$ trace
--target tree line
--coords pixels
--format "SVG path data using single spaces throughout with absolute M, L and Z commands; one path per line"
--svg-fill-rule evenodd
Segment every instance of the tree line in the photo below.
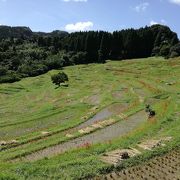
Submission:
M 120 31 L 116 31 L 112 33 L 104 32 L 103 31 L 97 32 L 92 31 L 88 32 L 79 32 L 71 34 L 63 39 L 63 48 L 69 51 L 73 51 L 77 52 L 81 51 L 83 52 L 87 52 L 87 62 L 104 62 L 105 59 L 119 60 L 126 59 L 139 58 L 143 58 L 151 56 L 158 56 L 171 57 L 171 48 L 177 44 L 178 44 L 179 40 L 176 33 L 172 32 L 167 26 L 158 25 L 154 25 L 154 26 L 137 29 L 129 29 Z
M 69 34 L 69 33 L 61 31 L 53 31 L 52 33 L 32 32 L 29 28 L 23 27 L 16 27 L 0 26 L 0 82 L 13 82 L 19 80 L 24 77 L 32 76 L 36 76 L 46 72 L 52 69 L 58 69 L 66 66 L 78 64 L 99 63 L 105 63 L 106 59 L 117 60 L 139 58 L 144 58 L 152 56 L 163 56 L 167 58 L 172 57 L 180 56 L 180 44 L 176 33 L 172 32 L 169 27 L 161 25 L 152 25 L 154 26 L 137 29 L 129 29 L 118 31 L 111 33 L 103 31 L 98 31 L 78 32 Z

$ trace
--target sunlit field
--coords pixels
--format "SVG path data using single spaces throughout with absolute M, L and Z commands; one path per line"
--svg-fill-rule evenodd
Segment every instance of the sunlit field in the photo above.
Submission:
M 55 74 L 61 70 L 54 70 L 42 75 L 36 77 L 26 78 L 18 82 L 10 84 L 0 84 L 0 179 L 74 179 L 99 177 L 114 170 L 119 170 L 148 161 L 153 157 L 161 155 L 179 149 L 180 127 L 180 58 L 170 59 L 157 58 L 152 58 L 119 61 L 108 61 L 104 64 L 95 64 L 71 66 L 67 67 L 62 70 L 68 75 L 69 79 L 68 86 L 62 86 L 58 88 L 51 82 L 51 75 Z M 118 149 L 125 149 L 134 147 L 141 151 L 141 154 L 137 156 L 124 161 L 120 165 L 116 167 L 101 160 L 101 156 L 105 153 Z M 142 149 L 138 149 L 137 144 L 146 140 L 157 139 L 167 137 L 171 137 L 169 141 L 163 146 L 157 147 L 150 151 Z M 156 113 L 155 117 L 149 118 L 144 108 L 148 103 Z

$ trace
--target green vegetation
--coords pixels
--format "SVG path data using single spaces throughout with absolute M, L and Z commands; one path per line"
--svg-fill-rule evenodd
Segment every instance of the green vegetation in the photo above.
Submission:
M 68 77 L 64 72 L 60 72 L 60 73 L 53 75 L 51 77 L 52 82 L 56 85 L 60 86 L 61 83 L 64 83 L 68 81 Z
M 111 33 L 101 31 L 79 32 L 68 34 L 67 32 L 57 31 L 53 31 L 52 33 L 32 32 L 28 27 L 16 27 L 0 26 L 0 83 L 10 82 L 11 83 L 19 80 L 25 77 L 34 77 L 45 73 L 53 69 L 60 69 L 67 66 L 80 64 L 99 63 L 105 63 L 105 60 L 110 59 L 117 60 L 139 58 L 144 58 L 153 56 L 176 57 L 180 55 L 180 44 L 176 33 L 172 32 L 167 26 L 155 25 L 154 26 L 137 29 L 130 29 L 118 31 Z
M 180 121 L 179 117 L 180 101 L 180 58 L 166 60 L 162 58 L 148 58 L 120 61 L 109 61 L 104 64 L 95 64 L 71 66 L 65 68 L 62 71 L 68 74 L 69 82 L 69 88 L 63 87 L 55 89 L 51 81 L 51 76 L 56 75 L 62 70 L 53 70 L 43 75 L 35 77 L 27 77 L 20 81 L 11 84 L 7 83 L 0 85 L 0 142 L 5 144 L 0 146 L 0 179 L 76 179 L 92 177 L 96 175 L 109 172 L 115 168 L 102 162 L 99 157 L 104 153 L 119 148 L 135 147 L 138 142 L 148 139 L 171 136 L 173 139 L 165 147 L 161 147 L 151 152 L 145 152 L 140 156 L 126 161 L 116 168 L 121 169 L 147 161 L 154 156 L 162 154 L 180 146 L 179 141 Z M 87 134 L 82 134 L 76 129 L 84 124 L 91 118 L 100 113 L 104 120 L 114 119 L 116 123 L 127 122 L 120 116 L 124 115 L 127 119 L 132 115 L 135 115 L 144 110 L 148 103 L 156 113 L 154 117 L 141 123 L 138 127 L 129 132 L 123 136 L 119 135 L 111 140 L 100 142 L 102 143 L 92 144 L 88 141 L 83 141 L 80 147 L 75 146 L 65 153 L 59 154 L 55 154 L 51 157 L 41 158 L 42 154 L 40 150 L 46 150 L 51 147 L 55 147 L 66 142 L 70 142 L 75 139 L 88 137 L 94 133 L 97 133 L 106 128 L 98 129 Z M 5 70 L 1 69 L 0 72 L 3 74 Z M 113 130 L 106 133 L 109 134 L 113 133 Z M 114 107 L 110 108 L 107 112 L 107 107 Z M 31 155 L 29 160 L 27 155 Z M 83 127 L 88 127 L 88 124 Z M 36 161 L 36 158 L 41 160 Z M 34 162 L 27 162 L 32 160 Z M 103 51 L 102 45 L 101 51 Z

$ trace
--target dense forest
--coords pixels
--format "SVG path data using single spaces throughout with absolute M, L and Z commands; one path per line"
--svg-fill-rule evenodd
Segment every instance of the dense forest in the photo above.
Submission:
M 26 27 L 18 27 L 0 26 L 0 83 L 17 81 L 24 77 L 40 75 L 52 69 L 58 69 L 66 66 L 78 64 L 99 63 L 105 63 L 105 60 L 109 59 L 114 60 L 130 59 L 135 58 L 143 58 L 151 56 L 163 56 L 167 58 L 180 56 L 180 43 L 176 33 L 172 32 L 169 27 L 161 25 L 152 25 L 154 26 L 137 29 L 131 29 L 116 31 L 112 33 L 101 31 L 78 32 L 69 34 L 69 33 L 62 31 L 54 31 L 50 33 L 38 32 L 32 32 L 30 28 Z

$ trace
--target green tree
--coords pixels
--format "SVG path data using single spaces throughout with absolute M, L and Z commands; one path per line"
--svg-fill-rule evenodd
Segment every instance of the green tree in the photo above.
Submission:
M 1 67 L 0 65 L 0 76 L 6 75 L 7 71 L 8 70 L 4 67 Z
M 109 43 L 108 34 L 104 34 L 102 37 L 100 45 L 100 48 L 98 52 L 98 62 L 101 63 L 105 63 L 105 61 L 108 57 L 109 53 L 109 46 L 108 48 Z
M 69 80 L 67 74 L 63 73 L 65 72 L 61 72 L 59 73 L 51 76 L 51 78 L 52 82 L 56 85 L 60 86 L 61 83 L 64 83 L 68 81 Z
M 178 43 L 172 47 L 171 47 L 169 56 L 172 58 L 180 56 L 180 42 Z

